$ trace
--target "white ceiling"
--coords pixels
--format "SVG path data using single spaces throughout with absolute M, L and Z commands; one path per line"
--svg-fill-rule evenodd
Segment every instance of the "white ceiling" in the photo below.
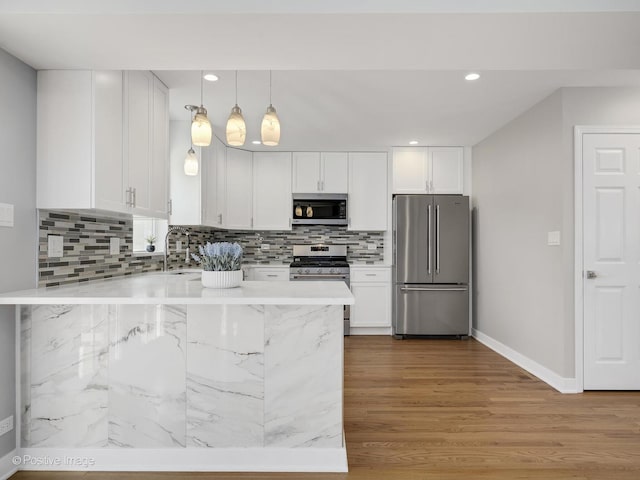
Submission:
M 240 69 L 238 99 L 247 119 L 250 140 L 254 138 L 268 101 L 268 68 L 273 70 L 273 101 L 282 121 L 282 149 L 349 149 L 401 145 L 414 138 L 424 144 L 473 145 L 561 86 L 640 86 L 640 1 L 636 0 L 365 0 L 276 0 L 267 2 L 258 0 L 158 0 L 151 2 L 140 0 L 0 0 L 0 46 L 37 69 L 76 68 L 152 69 L 171 88 L 172 118 L 188 120 L 183 104 L 199 102 L 199 69 L 219 73 L 220 81 L 205 85 L 205 104 L 220 135 L 233 102 L 233 70 Z M 482 78 L 476 83 L 464 82 L 463 74 L 472 70 L 480 71 Z

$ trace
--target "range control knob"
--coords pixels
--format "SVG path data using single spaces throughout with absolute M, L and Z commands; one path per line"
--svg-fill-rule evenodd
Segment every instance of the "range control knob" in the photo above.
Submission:
M 330 272 L 328 273 L 333 274 L 335 273 L 335 269 L 331 268 L 333 269 L 330 269 Z
M 298 274 L 300 274 L 304 271 L 300 268 L 298 268 L 297 271 Z
M 304 273 L 307 274 L 309 273 L 309 269 L 305 269 Z
M 316 273 L 321 274 L 322 273 L 322 269 L 320 268 L 318 268 Z

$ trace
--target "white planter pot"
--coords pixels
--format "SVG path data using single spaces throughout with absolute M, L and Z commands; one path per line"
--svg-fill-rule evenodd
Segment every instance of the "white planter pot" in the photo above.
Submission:
M 202 271 L 202 286 L 208 288 L 220 288 L 218 289 L 238 287 L 242 281 L 243 277 L 243 273 L 241 269 L 234 271 Z

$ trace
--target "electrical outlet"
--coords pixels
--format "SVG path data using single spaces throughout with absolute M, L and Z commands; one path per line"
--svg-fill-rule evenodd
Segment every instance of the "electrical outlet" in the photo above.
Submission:
M 266 244 L 265 243 L 261 244 L 261 247 L 260 247 L 262 251 L 266 251 L 270 250 L 270 244 Z
M 182 251 L 182 242 L 181 240 L 177 240 L 176 243 L 176 251 L 177 253 L 181 253 Z
M 14 428 L 14 419 L 13 414 L 12 416 L 8 417 L 0 422 L 0 436 L 1 436 L 13 430 Z
M 367 244 L 367 249 L 370 250 L 375 250 L 377 249 L 377 245 L 374 243 L 371 243 Z
M 48 246 L 47 253 L 49 258 L 59 258 L 63 257 L 63 247 L 64 239 L 62 236 L 52 235 L 48 235 Z
M 552 231 L 547 233 L 547 244 L 550 246 L 556 246 L 560 245 L 561 241 L 560 240 L 560 231 Z
M 118 255 L 120 252 L 120 238 L 116 237 L 111 237 L 110 240 L 110 254 L 113 255 Z

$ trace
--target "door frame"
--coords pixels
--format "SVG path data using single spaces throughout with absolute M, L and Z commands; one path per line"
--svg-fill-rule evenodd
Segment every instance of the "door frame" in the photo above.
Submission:
M 592 125 L 588 126 L 578 125 L 574 127 L 574 303 L 575 341 L 574 345 L 575 355 L 575 383 L 577 392 L 584 392 L 584 278 L 583 273 L 584 269 L 583 258 L 584 251 L 583 234 L 583 216 L 584 212 L 583 197 L 583 134 L 640 134 L 640 126 Z

